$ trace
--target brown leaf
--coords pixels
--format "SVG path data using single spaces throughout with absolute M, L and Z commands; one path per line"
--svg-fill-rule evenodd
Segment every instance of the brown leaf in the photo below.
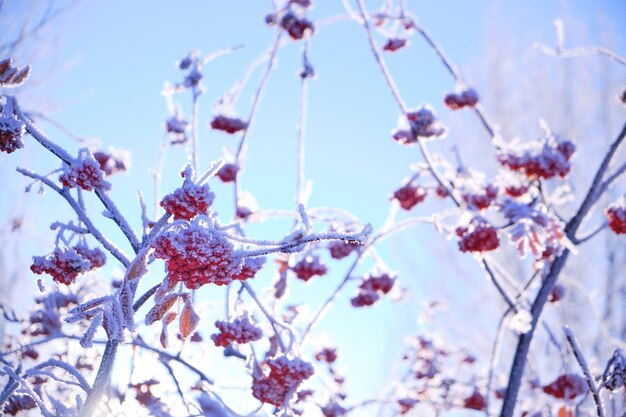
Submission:
M 161 319 L 169 310 L 174 304 L 178 298 L 178 294 L 172 294 L 165 297 L 159 302 L 150 310 L 146 316 L 145 321 L 145 325 L 150 325 L 155 322 Z
M 189 298 L 185 303 L 185 305 L 181 313 L 179 322 L 181 335 L 186 338 L 193 333 L 198 324 L 200 319 L 193 307 Z

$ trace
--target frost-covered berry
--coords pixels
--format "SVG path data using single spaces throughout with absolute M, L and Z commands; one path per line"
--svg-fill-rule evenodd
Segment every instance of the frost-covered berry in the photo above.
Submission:
M 252 392 L 254 397 L 264 403 L 272 404 L 280 408 L 289 399 L 288 396 L 294 393 L 302 382 L 312 376 L 314 372 L 313 367 L 308 363 L 298 358 L 290 359 L 283 356 L 276 359 L 271 359 L 267 361 L 267 365 L 270 369 L 269 376 L 262 373 L 253 376 Z
M 383 47 L 383 51 L 393 52 L 398 50 L 406 46 L 407 40 L 402 38 L 389 38 Z
M 306 281 L 317 275 L 322 276 L 327 273 L 327 269 L 325 265 L 320 261 L 319 257 L 315 256 L 306 256 L 294 265 L 291 269 L 296 274 L 297 278 Z
M 109 152 L 99 151 L 94 152 L 93 155 L 94 159 L 99 163 L 101 169 L 105 174 L 105 176 L 110 176 L 118 173 L 125 172 L 130 168 L 130 156 L 128 152 L 116 150 L 110 150 Z
M 621 197 L 607 208 L 606 213 L 607 218 L 609 227 L 614 233 L 619 234 L 626 234 L 626 197 Z
M 522 173 L 531 179 L 541 178 L 546 179 L 557 177 L 565 178 L 571 169 L 570 160 L 575 152 L 575 146 L 570 140 L 564 140 L 558 141 L 553 137 L 541 144 L 536 142 L 521 146 L 512 147 L 504 152 L 498 155 L 499 163 L 513 171 Z
M 215 321 L 215 326 L 219 329 L 220 333 L 211 335 L 211 338 L 216 346 L 226 347 L 232 344 L 233 342 L 241 344 L 247 343 L 261 339 L 262 333 L 261 329 L 252 324 L 247 317 L 240 319 L 236 319 L 231 322 L 219 321 Z
M 402 415 L 406 414 L 409 412 L 417 405 L 418 401 L 417 399 L 409 398 L 402 398 L 397 400 L 398 405 L 399 409 L 399 413 Z
M 210 283 L 218 285 L 226 285 L 232 282 L 232 277 L 241 271 L 242 262 L 241 258 L 235 256 L 233 246 L 220 231 L 207 228 L 193 222 L 188 228 L 172 228 L 161 234 L 152 242 L 152 246 L 155 250 L 155 257 L 166 260 L 166 268 L 171 282 L 184 282 L 187 288 L 196 289 L 205 284 Z
M 481 190 L 474 192 L 467 192 L 463 194 L 463 199 L 464 201 L 470 209 L 481 211 L 491 206 L 493 202 L 494 202 L 498 195 L 498 188 L 491 184 L 488 185 L 488 186 Z
M 350 302 L 353 307 L 363 307 L 370 306 L 380 299 L 380 296 L 378 292 L 369 290 L 360 290 L 357 295 L 351 298 Z
M 86 149 L 80 149 L 78 159 L 72 162 L 70 166 L 64 168 L 64 173 L 60 175 L 59 180 L 65 186 L 72 188 L 79 187 L 87 191 L 91 191 L 95 189 L 109 190 L 111 186 L 108 182 L 104 180 L 104 171 L 100 168 L 100 164 L 94 158 L 90 152 Z
M 301 40 L 305 35 L 313 33 L 314 29 L 313 23 L 306 19 L 302 18 L 298 18 L 295 14 L 291 12 L 287 12 L 282 18 L 280 22 L 280 26 L 287 31 L 290 37 L 295 40 Z
M 232 280 L 238 280 L 243 281 L 254 277 L 258 271 L 262 268 L 266 261 L 266 257 L 256 257 L 252 258 L 245 258 L 240 272 L 232 276 Z
M 10 101 L 5 106 L 5 107 L 0 115 L 0 151 L 9 154 L 23 147 L 23 143 L 22 138 L 25 132 L 25 126 L 13 113 L 13 107 Z
M 173 215 L 175 220 L 183 219 L 184 220 L 190 220 L 199 214 L 203 214 L 207 212 L 215 197 L 207 184 L 201 185 L 197 185 L 191 179 L 186 178 L 181 188 L 177 189 L 174 193 L 166 195 L 160 203 L 166 212 Z
M 459 249 L 463 252 L 485 252 L 494 250 L 499 247 L 499 240 L 497 230 L 485 220 L 477 217 L 472 220 L 469 227 L 462 226 L 456 229 L 457 236 L 459 237 Z
M 427 190 L 420 186 L 408 183 L 394 192 L 392 199 L 398 201 L 401 208 L 408 211 L 412 209 L 416 205 L 424 201 L 427 195 Z
M 470 88 L 456 93 L 450 93 L 445 96 L 444 100 L 445 104 L 451 109 L 454 110 L 460 109 L 466 107 L 474 107 L 478 103 L 479 99 L 477 92 L 473 89 Z
M 79 274 L 89 271 L 91 268 L 91 264 L 89 260 L 84 258 L 74 249 L 64 249 L 56 248 L 52 253 L 46 256 L 33 256 L 33 263 L 30 268 L 35 274 L 48 274 L 52 276 L 54 281 L 62 284 L 69 285 L 74 281 Z
M 92 249 L 88 247 L 84 244 L 80 244 L 73 247 L 73 248 L 79 255 L 90 263 L 90 270 L 101 267 L 106 263 L 106 255 L 101 249 L 97 248 Z
M 231 163 L 227 163 L 220 168 L 216 174 L 217 178 L 218 176 L 222 182 L 226 183 L 234 181 L 236 177 L 239 167 L 235 164 Z
M 337 352 L 336 348 L 324 348 L 315 354 L 315 358 L 317 361 L 324 362 L 330 364 L 334 363 L 337 359 Z
M 218 115 L 213 118 L 210 124 L 212 129 L 217 130 L 223 131 L 230 134 L 234 134 L 241 131 L 245 130 L 247 128 L 248 124 L 240 119 L 226 116 L 222 115 Z
M 542 388 L 545 393 L 559 399 L 565 399 L 570 400 L 587 393 L 588 389 L 587 383 L 583 377 L 577 374 L 573 374 L 563 374 L 557 377 L 555 381 L 547 385 Z
M 418 109 L 409 111 L 399 119 L 398 126 L 392 133 L 393 139 L 404 145 L 410 145 L 415 143 L 420 139 L 427 139 L 443 137 L 446 132 L 446 130 L 437 119 L 431 106 L 427 104 Z
M 479 410 L 477 411 L 482 411 L 486 409 L 486 401 L 483 395 L 476 389 L 475 389 L 473 393 L 468 397 L 464 399 L 464 407 L 468 409 Z
M 342 259 L 350 255 L 360 244 L 356 242 L 342 241 L 334 241 L 328 244 L 328 248 L 333 259 Z
M 388 273 L 383 272 L 365 276 L 362 282 L 359 287 L 360 289 L 365 290 L 379 292 L 383 294 L 388 294 L 394 286 L 397 277 L 392 276 Z
M 394 286 L 396 278 L 385 272 L 377 272 L 366 275 L 359 286 L 359 290 L 356 296 L 351 299 L 351 303 L 353 307 L 360 307 L 371 306 L 379 300 L 381 296 L 389 293 Z

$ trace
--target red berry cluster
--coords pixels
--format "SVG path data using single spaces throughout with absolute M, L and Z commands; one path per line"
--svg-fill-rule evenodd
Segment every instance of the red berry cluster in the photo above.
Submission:
M 399 203 L 401 208 L 408 211 L 418 204 L 424 201 L 427 195 L 427 190 L 420 186 L 409 183 L 394 191 L 393 195 L 392 200 L 397 200 Z
M 13 114 L 12 106 L 7 105 L 3 110 L 2 114 L 0 114 L 0 151 L 9 154 L 23 147 L 22 137 L 25 132 L 25 127 L 24 123 L 18 120 Z
M 313 33 L 314 27 L 312 22 L 304 18 L 298 18 L 295 13 L 290 12 L 286 12 L 283 16 L 280 21 L 280 25 L 283 29 L 287 31 L 290 37 L 295 40 L 299 40 L 303 38 L 307 33 Z
M 230 346 L 233 342 L 241 344 L 247 343 L 261 339 L 262 333 L 261 329 L 252 324 L 247 317 L 240 319 L 236 319 L 231 322 L 219 321 L 215 321 L 215 326 L 219 329 L 220 333 L 211 335 L 211 338 L 216 346 L 220 346 L 225 347 Z
M 444 99 L 445 104 L 451 109 L 454 110 L 460 109 L 466 107 L 474 107 L 478 103 L 479 99 L 477 92 L 473 89 L 469 88 L 459 93 L 451 93 L 446 95 Z
M 83 258 L 90 262 L 90 270 L 101 267 L 106 263 L 106 256 L 104 252 L 98 248 L 91 249 L 84 244 L 80 244 L 73 247 L 74 250 Z
M 33 273 L 42 274 L 46 273 L 52 276 L 54 281 L 62 284 L 69 285 L 74 281 L 79 274 L 89 271 L 92 267 L 90 260 L 83 257 L 74 249 L 64 249 L 56 248 L 52 253 L 46 256 L 37 256 L 33 257 L 33 263 L 30 268 Z
M 119 173 L 127 171 L 129 166 L 129 158 L 125 153 L 117 151 L 103 152 L 105 151 L 98 151 L 93 153 L 93 157 L 99 164 L 101 169 L 105 174 L 105 176 L 110 176 Z
M 456 229 L 456 233 L 459 238 L 459 247 L 462 252 L 485 252 L 494 250 L 499 247 L 499 239 L 496 229 L 484 219 L 477 217 L 470 222 L 470 226 L 461 226 Z
M 330 364 L 334 363 L 337 359 L 337 357 L 338 357 L 336 348 L 324 348 L 315 354 L 315 358 L 317 361 L 324 362 Z
M 468 397 L 464 399 L 464 408 L 471 409 L 480 411 L 484 411 L 486 408 L 486 402 L 485 397 L 477 390 L 479 389 L 474 389 L 474 392 Z
M 416 110 L 407 112 L 404 118 L 399 119 L 401 126 L 396 129 L 392 132 L 393 139 L 404 145 L 410 145 L 416 143 L 420 138 L 425 139 L 441 137 L 446 133 L 446 130 L 437 119 L 432 108 L 428 105 L 425 105 Z M 408 127 L 404 126 L 408 123 Z
M 231 163 L 227 163 L 220 168 L 216 174 L 222 182 L 226 183 L 234 181 L 236 177 L 239 167 L 235 164 Z
M 214 195 L 210 190 L 208 185 L 198 185 L 186 177 L 182 187 L 177 189 L 174 193 L 166 195 L 160 203 L 166 212 L 173 215 L 175 220 L 190 220 L 199 214 L 203 214 L 207 212 L 214 199 Z
M 28 395 L 16 394 L 18 395 L 11 395 L 7 400 L 2 410 L 3 413 L 14 416 L 21 411 L 26 410 L 37 408 L 37 405 L 33 399 Z
M 233 280 L 238 280 L 243 281 L 254 277 L 259 270 L 263 267 L 266 261 L 266 257 L 255 257 L 253 258 L 245 258 L 240 272 L 239 272 L 232 277 Z
M 332 259 L 342 259 L 350 255 L 360 245 L 358 242 L 342 241 L 332 241 L 328 246 Z
M 241 271 L 242 262 L 241 258 L 235 256 L 233 245 L 220 233 L 213 229 L 208 229 L 197 224 L 192 224 L 189 228 L 179 229 L 170 229 L 160 235 L 152 242 L 152 246 L 155 250 L 154 255 L 158 258 L 166 260 L 166 268 L 171 282 L 184 282 L 187 288 L 196 289 L 205 284 L 210 283 L 218 285 L 226 285 L 232 282 L 232 277 Z
M 467 204 L 468 208 L 475 210 L 481 211 L 491 206 L 497 197 L 499 191 L 497 187 L 491 184 L 488 185 L 488 186 L 478 192 L 467 192 L 463 194 L 463 201 Z
M 626 198 L 622 197 L 608 207 L 606 211 L 606 215 L 608 219 L 608 223 L 609 227 L 614 233 L 619 234 L 626 234 Z
M 406 46 L 407 40 L 402 38 L 389 38 L 383 47 L 383 51 L 393 52 L 398 50 Z
M 327 269 L 325 265 L 320 261 L 319 257 L 315 256 L 306 256 L 294 265 L 291 269 L 296 274 L 297 278 L 306 281 L 317 275 L 322 276 L 327 273 Z
M 248 124 L 240 119 L 226 116 L 222 115 L 218 115 L 213 118 L 210 124 L 212 129 L 217 130 L 223 131 L 230 134 L 234 134 L 241 131 L 245 130 L 247 128 Z
M 388 273 L 380 273 L 380 274 L 365 276 L 359 287 L 359 292 L 351 300 L 352 307 L 364 307 L 373 305 L 381 296 L 389 293 L 393 287 L 395 282 L 395 277 L 390 276 Z
M 79 187 L 86 191 L 90 191 L 97 189 L 110 190 L 110 184 L 104 180 L 104 173 L 99 164 L 87 149 L 82 149 L 79 153 L 78 159 L 72 162 L 70 166 L 65 168 L 59 179 L 62 184 L 70 188 Z
M 253 376 L 252 392 L 253 396 L 262 402 L 272 404 L 280 408 L 288 400 L 288 396 L 295 392 L 299 385 L 306 379 L 312 376 L 314 372 L 313 367 L 308 363 L 298 358 L 290 360 L 283 356 L 276 359 L 271 359 L 266 362 L 271 371 L 268 376 L 262 374 Z
M 571 168 L 570 160 L 575 152 L 575 146 L 571 141 L 565 140 L 558 143 L 554 141 L 547 141 L 539 151 L 530 148 L 514 150 L 498 155 L 498 159 L 500 164 L 514 171 L 522 173 L 531 179 L 541 178 L 548 179 L 558 176 L 564 178 L 569 172 Z
M 547 394 L 559 399 L 565 399 L 570 400 L 575 398 L 588 392 L 588 387 L 586 381 L 582 376 L 575 374 L 562 374 L 553 382 L 543 387 L 543 391 Z

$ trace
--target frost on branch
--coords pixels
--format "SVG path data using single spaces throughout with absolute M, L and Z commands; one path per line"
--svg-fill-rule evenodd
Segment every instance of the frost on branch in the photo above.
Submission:
M 562 178 L 567 176 L 571 168 L 570 161 L 576 149 L 575 145 L 569 140 L 561 140 L 550 134 L 547 139 L 526 144 L 515 143 L 507 145 L 505 149 L 498 155 L 498 159 L 499 163 L 513 171 L 522 173 L 530 179 L 550 179 L 558 176 Z
M 231 322 L 221 321 L 216 321 L 215 326 L 219 329 L 220 333 L 211 335 L 211 338 L 216 346 L 226 347 L 232 344 L 233 342 L 243 344 L 262 339 L 262 333 L 261 329 L 252 324 L 248 318 L 245 317 L 240 319 L 236 319 Z
M 72 162 L 69 167 L 64 166 L 64 172 L 59 178 L 60 182 L 65 186 L 70 188 L 79 187 L 87 191 L 91 191 L 95 189 L 110 190 L 110 184 L 104 180 L 104 172 L 100 167 L 100 163 L 92 156 L 88 149 L 83 148 L 79 152 L 78 159 Z
M 1 110 L 0 115 L 0 151 L 9 154 L 23 147 L 23 143 L 22 138 L 25 132 L 25 124 L 16 118 L 13 107 L 13 100 L 11 97 L 7 97 L 4 106 L 0 106 Z
M 512 224 L 509 230 L 509 237 L 512 243 L 516 246 L 519 253 L 523 258 L 529 250 L 536 258 L 540 258 L 544 253 L 548 249 L 556 254 L 560 253 L 563 246 L 571 245 L 567 239 L 563 230 L 563 225 L 561 221 L 549 214 L 544 206 L 534 207 L 530 204 L 520 203 L 511 199 L 507 199 L 501 204 L 500 209 L 503 214 Z
M 165 196 L 160 203 L 166 212 L 173 215 L 175 220 L 192 220 L 196 215 L 207 213 L 209 207 L 213 202 L 215 196 L 210 190 L 208 184 L 200 185 L 195 184 L 187 175 L 184 181 L 183 186 L 172 193 Z
M 458 241 L 459 249 L 463 252 L 485 252 L 494 250 L 499 247 L 499 240 L 497 231 L 488 221 L 481 217 L 474 217 L 470 222 L 469 226 L 461 226 L 457 227 L 456 232 L 459 242 Z
M 404 145 L 410 145 L 415 143 L 420 139 L 429 139 L 440 138 L 444 136 L 446 132 L 446 128 L 437 120 L 434 111 L 430 105 L 427 104 L 418 109 L 409 111 L 404 115 L 399 118 L 397 128 L 392 133 L 393 139 Z
M 171 282 L 183 282 L 190 289 L 196 289 L 205 284 L 210 283 L 218 285 L 226 285 L 232 282 L 232 277 L 241 271 L 242 259 L 234 254 L 234 247 L 221 232 L 202 225 L 198 222 L 193 222 L 187 227 L 174 227 L 161 234 L 153 241 L 152 246 L 155 250 L 154 255 L 158 258 L 165 260 L 168 278 Z
M 272 404 L 278 407 L 282 406 L 289 400 L 289 396 L 295 392 L 300 384 L 314 374 L 314 370 L 312 365 L 298 358 L 290 359 L 283 356 L 276 359 L 271 359 L 266 362 L 271 372 L 267 376 L 258 369 L 253 376 L 252 392 L 253 396 L 262 402 Z
M 608 222 L 609 227 L 614 233 L 619 234 L 626 234 L 626 197 L 623 196 L 609 206 L 606 211 L 606 215 Z

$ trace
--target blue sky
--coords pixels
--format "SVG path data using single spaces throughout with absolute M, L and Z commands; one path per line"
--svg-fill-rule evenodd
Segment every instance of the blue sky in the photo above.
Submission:
M 167 116 L 165 102 L 160 94 L 164 81 L 179 82 L 183 75 L 174 65 L 193 48 L 205 53 L 240 44 L 245 47 L 208 65 L 204 70 L 207 93 L 201 98 L 201 161 L 204 166 L 222 154 L 222 148 L 235 149 L 235 138 L 207 129 L 212 103 L 242 75 L 248 62 L 267 48 L 275 33 L 262 22 L 271 7 L 270 1 L 110 1 L 82 0 L 59 18 L 51 29 L 58 43 L 53 46 L 56 62 L 65 63 L 46 94 L 59 107 L 53 116 L 82 136 L 98 136 L 105 147 L 130 149 L 134 163 L 130 174 L 112 178 L 112 196 L 135 226 L 139 221 L 136 193 L 139 187 L 151 201 L 150 171 L 156 160 L 163 135 L 162 123 Z M 410 175 L 409 165 L 420 160 L 416 149 L 397 146 L 388 133 L 394 128 L 399 112 L 372 58 L 362 27 L 348 20 L 319 30 L 311 41 L 309 56 L 318 76 L 309 86 L 306 175 L 314 184 L 310 206 L 344 207 L 365 221 L 379 227 L 387 214 L 390 194 Z M 406 233 L 381 247 L 386 262 L 401 275 L 403 285 L 414 290 L 408 302 L 397 307 L 385 302 L 370 311 L 356 312 L 348 307 L 345 296 L 323 325 L 339 346 L 348 346 L 352 375 L 358 375 L 364 364 L 371 364 L 375 378 L 363 378 L 353 384 L 357 397 L 378 389 L 406 330 L 415 327 L 415 315 L 431 289 L 455 292 L 453 272 L 438 273 L 441 259 L 434 260 L 430 241 L 438 238 L 443 248 L 438 255 L 445 260 L 453 244 L 430 232 L 418 236 Z M 525 2 L 465 1 L 420 2 L 408 1 L 408 6 L 462 70 L 475 67 L 484 55 L 487 30 L 493 24 L 503 29 L 502 37 L 516 35 L 523 42 L 554 43 L 553 19 L 564 14 L 587 24 L 587 38 L 599 44 L 603 14 L 616 26 L 618 39 L 626 39 L 625 28 L 618 23 L 626 20 L 624 1 L 530 1 Z M 253 191 L 262 208 L 292 208 L 295 185 L 295 153 L 301 44 L 291 41 L 279 52 L 277 67 L 272 74 L 249 138 L 249 156 L 241 178 L 244 188 Z M 430 101 L 445 122 L 451 115 L 442 102 L 443 95 L 454 88 L 454 83 L 422 40 L 414 35 L 409 49 L 386 57 L 408 104 L 413 107 Z M 185 162 L 185 152 L 175 148 L 166 156 L 162 192 L 172 191 L 180 183 L 178 172 Z M 348 266 L 344 261 L 319 285 L 304 286 L 297 282 L 293 288 L 303 297 L 319 300 Z M 217 197 L 216 208 L 226 221 L 232 213 L 230 188 L 211 182 Z M 345 12 L 340 2 L 318 1 L 309 18 L 316 19 Z M 377 342 L 362 350 L 354 339 L 354 328 L 374 327 Z M 258 70 L 234 109 L 243 117 L 248 114 L 251 93 L 258 83 Z M 31 149 L 18 163 L 46 171 L 49 159 Z M 47 129 L 74 153 L 78 145 L 51 127 Z M 59 210 L 62 206 L 57 197 L 49 194 L 37 203 Z M 276 239 L 285 231 L 284 224 L 258 229 Z M 459 260 L 461 268 L 482 279 L 469 257 Z M 189 95 L 181 94 L 177 98 L 188 115 Z M 626 47 L 622 40 L 617 49 L 623 54 Z M 13 197 L 3 193 L 3 205 Z M 51 213 L 40 214 L 42 224 Z M 270 274 L 258 286 L 269 284 Z M 436 145 L 445 153 L 448 145 Z

